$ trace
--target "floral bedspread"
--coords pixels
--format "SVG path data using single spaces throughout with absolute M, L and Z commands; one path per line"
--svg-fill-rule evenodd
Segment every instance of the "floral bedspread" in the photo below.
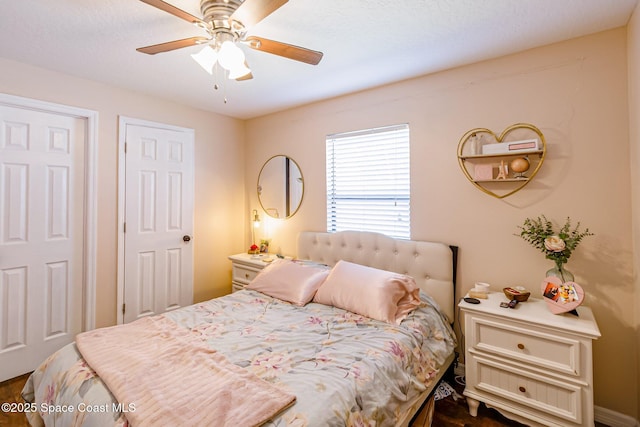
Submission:
M 314 303 L 299 307 L 254 291 L 246 290 L 163 314 L 181 326 L 205 337 L 209 345 L 222 353 L 232 362 L 247 369 L 263 379 L 276 383 L 296 395 L 297 401 L 266 426 L 392 426 L 400 415 L 400 405 L 416 396 L 431 383 L 439 368 L 455 348 L 455 337 L 445 317 L 440 314 L 434 301 L 421 292 L 422 305 L 398 326 L 374 320 L 337 308 Z M 32 425 L 97 426 L 128 426 L 126 414 L 135 410 L 135 401 L 125 406 L 118 404 L 103 383 L 82 358 L 74 344 L 70 344 L 48 358 L 30 377 L 23 391 L 23 396 L 37 412 L 27 413 Z

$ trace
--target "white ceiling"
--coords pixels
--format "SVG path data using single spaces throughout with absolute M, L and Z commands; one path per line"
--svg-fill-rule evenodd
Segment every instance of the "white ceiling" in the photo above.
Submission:
M 203 34 L 201 30 L 176 17 L 136 0 L 5 0 L 0 3 L 0 57 L 38 66 L 168 99 L 198 108 L 238 118 L 250 118 L 296 106 L 572 38 L 625 25 L 639 0 L 292 0 L 249 30 L 249 34 L 322 51 L 325 57 L 316 67 L 243 47 L 254 78 L 243 82 L 220 79 L 218 90 L 214 90 L 214 78 L 201 69 L 189 56 L 200 49 L 196 46 L 150 56 L 136 52 L 135 48 Z M 199 17 L 199 0 L 166 0 L 171 4 Z

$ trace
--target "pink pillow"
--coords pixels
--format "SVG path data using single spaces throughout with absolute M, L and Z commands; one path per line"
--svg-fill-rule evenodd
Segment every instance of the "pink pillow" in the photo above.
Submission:
M 398 324 L 412 311 L 420 305 L 419 290 L 413 278 L 409 276 L 373 268 L 340 260 L 334 267 L 326 280 L 318 290 L 313 300 L 315 302 L 327 305 L 332 305 L 364 316 L 394 324 Z
M 255 290 L 276 298 L 287 301 L 299 306 L 303 306 L 312 300 L 317 290 L 324 281 L 329 273 L 329 269 L 301 264 L 290 260 L 275 260 L 261 271 L 245 288 Z

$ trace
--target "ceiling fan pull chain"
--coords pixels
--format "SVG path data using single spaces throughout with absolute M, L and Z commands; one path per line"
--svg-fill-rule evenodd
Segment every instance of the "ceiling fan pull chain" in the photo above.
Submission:
M 226 77 L 227 73 L 231 72 L 223 69 L 222 71 L 223 73 L 223 96 L 223 100 L 224 104 L 227 104 L 227 96 L 226 89 L 227 85 L 226 81 L 228 80 Z
M 219 82 L 222 80 L 224 83 L 224 69 L 216 62 L 215 66 L 214 77 L 214 89 L 219 91 L 220 87 Z M 220 76 L 221 71 L 222 73 L 222 79 Z M 223 89 L 224 91 L 224 86 Z

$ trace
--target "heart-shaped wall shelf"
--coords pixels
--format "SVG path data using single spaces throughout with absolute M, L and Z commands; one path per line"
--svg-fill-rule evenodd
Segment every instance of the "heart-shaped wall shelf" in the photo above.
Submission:
M 500 199 L 516 193 L 529 183 L 538 172 L 543 163 L 546 153 L 546 142 L 543 134 L 537 127 L 526 123 L 519 123 L 508 127 L 499 136 L 487 128 L 476 128 L 465 133 L 458 144 L 458 161 L 463 172 L 470 182 L 485 193 Z

